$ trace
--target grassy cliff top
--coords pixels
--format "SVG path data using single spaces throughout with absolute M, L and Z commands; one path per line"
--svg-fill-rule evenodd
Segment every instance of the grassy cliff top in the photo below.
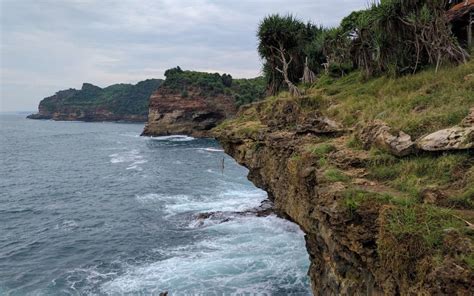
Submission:
M 331 78 L 324 76 L 312 87 L 308 91 L 308 97 L 316 107 L 321 109 L 330 117 L 338 120 L 347 126 L 352 126 L 358 123 L 376 119 L 380 119 L 386 122 L 392 127 L 403 131 L 415 138 L 425 133 L 457 124 L 467 115 L 470 107 L 474 107 L 474 60 L 466 64 L 444 68 L 437 73 L 433 70 L 427 70 L 414 75 L 409 75 L 398 78 L 380 77 L 367 80 L 362 79 L 360 73 L 353 73 L 338 79 Z

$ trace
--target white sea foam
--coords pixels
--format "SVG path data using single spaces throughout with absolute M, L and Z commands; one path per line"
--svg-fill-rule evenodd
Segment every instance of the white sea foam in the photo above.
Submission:
M 174 215 L 189 212 L 202 212 L 225 211 L 243 211 L 254 208 L 260 205 L 262 201 L 266 199 L 267 195 L 264 191 L 257 189 L 252 190 L 229 190 L 217 194 L 203 195 L 178 195 L 156 194 L 153 193 L 144 195 L 139 195 L 136 197 L 138 201 L 142 203 L 146 202 L 150 203 L 151 202 L 158 203 L 168 215 Z
M 197 150 L 211 152 L 224 152 L 224 150 L 222 149 L 220 149 L 208 147 L 209 148 L 194 148 Z
M 110 159 L 110 162 L 114 164 L 121 163 L 129 163 L 126 169 L 129 170 L 142 170 L 140 166 L 138 165 L 143 164 L 148 162 L 148 161 L 144 159 L 143 155 L 141 155 L 139 150 L 135 149 L 131 150 L 112 154 L 109 155 Z
M 152 193 L 148 194 L 142 195 L 137 195 L 136 198 L 140 203 L 144 203 L 169 202 L 186 202 L 190 200 L 192 198 L 188 195 L 183 195 L 185 194 L 177 195 L 173 195 L 159 194 Z
M 276 293 L 281 294 L 288 294 L 299 290 L 298 295 L 306 295 L 308 286 L 306 274 L 308 263 L 306 251 L 301 247 L 304 243 L 303 234 L 296 225 L 273 216 L 264 218 L 250 217 L 238 218 L 229 222 L 210 226 L 203 230 L 209 238 L 184 247 L 168 250 L 168 254 L 171 258 L 137 267 L 131 267 L 122 275 L 102 285 L 101 290 L 105 293 L 117 294 L 128 293 L 159 292 L 167 290 L 173 295 L 208 294 L 231 294 L 254 293 L 271 295 Z
M 191 141 L 196 139 L 193 137 L 188 136 L 184 135 L 171 135 L 169 136 L 151 137 L 150 138 L 150 139 L 158 141 L 170 141 L 174 142 Z
M 202 212 L 225 211 L 243 211 L 254 208 L 260 205 L 262 201 L 266 199 L 267 197 L 266 193 L 260 190 L 229 190 L 221 193 L 208 195 L 201 195 L 186 199 L 176 199 L 176 202 L 166 204 L 163 209 L 170 214 L 176 214 L 188 212 Z
M 56 224 L 55 228 L 56 230 L 71 231 L 79 227 L 77 222 L 74 220 L 66 220 L 59 224 Z

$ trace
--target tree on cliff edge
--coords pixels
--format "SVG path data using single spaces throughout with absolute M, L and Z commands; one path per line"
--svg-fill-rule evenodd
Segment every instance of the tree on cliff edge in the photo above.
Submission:
M 280 89 L 284 81 L 286 83 L 291 93 L 295 95 L 300 93 L 294 84 L 298 83 L 304 72 L 306 57 L 308 57 L 306 50 L 308 45 L 322 29 L 309 23 L 306 24 L 291 15 L 281 16 L 276 14 L 265 17 L 263 21 L 259 24 L 257 36 L 259 40 L 258 50 L 259 54 L 264 61 L 264 66 L 263 70 L 267 79 L 270 94 L 276 94 Z

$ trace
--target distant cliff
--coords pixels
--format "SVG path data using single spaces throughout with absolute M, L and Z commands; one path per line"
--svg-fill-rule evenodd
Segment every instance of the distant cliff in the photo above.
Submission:
M 148 122 L 142 134 L 146 136 L 158 136 L 174 134 L 184 134 L 202 137 L 208 136 L 208 132 L 224 120 L 233 116 L 236 112 L 239 105 L 263 98 L 265 91 L 265 86 L 263 78 L 245 79 L 233 79 L 231 75 L 225 74 L 184 71 L 178 67 L 165 71 L 166 80 L 163 85 L 150 97 Z
M 151 94 L 158 89 L 162 82 L 160 79 L 150 79 L 140 82 L 135 85 L 129 84 L 117 84 L 102 88 L 85 82 L 80 90 L 70 89 L 59 91 L 54 95 L 46 98 L 41 101 L 39 105 L 39 113 L 27 116 L 31 119 L 75 120 L 84 121 L 117 121 L 146 122 L 148 113 L 148 101 Z

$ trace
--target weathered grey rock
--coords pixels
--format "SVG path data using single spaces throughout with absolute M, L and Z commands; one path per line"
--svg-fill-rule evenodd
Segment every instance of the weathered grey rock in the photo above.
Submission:
M 471 107 L 469 114 L 465 117 L 461 123 L 461 126 L 464 127 L 473 127 L 474 125 L 474 106 L 472 109 Z
M 425 136 L 419 139 L 416 144 L 419 149 L 426 151 L 439 151 L 456 150 L 460 150 L 474 148 L 474 126 L 468 127 L 456 126 L 446 129 L 440 130 Z
M 331 133 L 343 132 L 344 130 L 340 124 L 335 121 L 324 116 L 316 112 L 311 113 L 300 122 L 296 126 L 296 132 L 301 134 L 308 133 L 320 134 Z
M 362 129 L 359 133 L 359 139 L 363 142 L 364 148 L 368 149 L 373 145 L 386 150 L 395 155 L 400 157 L 405 156 L 414 152 L 415 148 L 415 143 L 412 141 L 411 136 L 401 131 L 397 135 L 393 135 L 389 126 L 384 122 L 379 120 L 375 120 Z

